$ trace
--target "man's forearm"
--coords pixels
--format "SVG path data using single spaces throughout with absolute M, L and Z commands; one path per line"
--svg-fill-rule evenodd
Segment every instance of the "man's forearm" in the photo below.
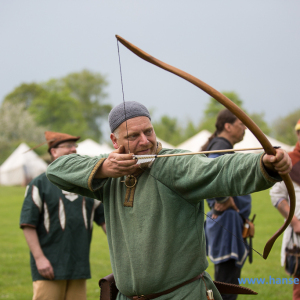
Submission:
M 284 199 L 278 204 L 277 208 L 282 215 L 285 219 L 287 218 L 289 214 L 290 208 L 288 201 L 285 199 Z M 292 221 L 291 222 L 292 227 L 296 222 L 298 222 L 298 220 L 294 214 Z
M 32 254 L 35 260 L 43 256 L 44 256 L 44 254 L 41 248 L 36 230 L 35 228 L 27 227 L 26 226 L 23 230 L 24 235 L 27 243 Z
M 39 273 L 39 274 L 45 278 L 52 280 L 54 279 L 54 271 L 50 261 L 47 258 L 44 254 L 39 242 L 38 236 L 35 228 L 28 227 L 24 227 L 23 231 L 28 245 L 33 256 L 35 260 L 37 269 Z

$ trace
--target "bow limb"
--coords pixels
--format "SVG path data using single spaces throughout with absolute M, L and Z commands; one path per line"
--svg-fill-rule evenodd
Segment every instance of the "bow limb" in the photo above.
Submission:
M 241 120 L 244 124 L 257 138 L 267 154 L 275 155 L 276 151 L 264 134 L 251 118 L 234 103 L 224 95 L 213 88 L 204 82 L 197 78 L 177 68 L 167 64 L 153 57 L 116 34 L 116 39 L 127 48 L 141 58 L 152 64 L 153 64 L 182 78 L 188 81 L 201 89 L 223 105 Z M 289 174 L 281 176 L 287 188 L 290 200 L 290 209 L 288 218 L 280 228 L 267 242 L 264 249 L 263 258 L 266 259 L 271 251 L 273 245 L 277 239 L 289 225 L 293 217 L 295 209 L 295 191 Z

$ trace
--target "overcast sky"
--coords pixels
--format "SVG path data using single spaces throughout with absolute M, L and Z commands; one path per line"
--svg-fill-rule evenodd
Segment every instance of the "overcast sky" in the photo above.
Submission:
M 15 0 L 13 1 L 1 1 L 0 12 L 0 63 L 1 67 L 0 100 L 21 83 L 40 82 L 64 76 L 71 72 L 78 72 L 86 68 L 106 75 L 109 85 L 106 91 L 109 95 L 108 101 L 114 105 L 122 102 L 122 94 L 119 71 L 116 33 L 155 57 L 192 74 L 220 91 L 235 91 L 244 102 L 244 106 L 250 112 L 264 113 L 268 124 L 300 108 L 299 88 L 300 60 L 300 1 L 296 0 L 243 1 L 223 0 L 139 0 L 97 0 L 47 1 Z M 154 111 L 154 119 L 166 114 L 184 121 L 189 118 L 198 123 L 209 100 L 209 96 L 189 83 L 142 60 L 120 45 L 125 99 L 139 101 Z

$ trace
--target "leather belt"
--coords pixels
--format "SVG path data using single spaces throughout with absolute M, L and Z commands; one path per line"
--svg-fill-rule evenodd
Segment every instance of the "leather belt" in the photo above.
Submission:
M 99 280 L 99 285 L 101 289 L 100 300 L 115 300 L 119 291 L 116 286 L 113 273 Z M 214 281 L 213 282 L 215 286 L 221 294 L 248 294 L 257 295 L 256 292 L 248 288 L 242 286 L 226 283 Z M 208 290 L 207 286 L 202 273 L 196 277 L 170 290 L 174 290 L 177 288 L 195 280 L 198 278 L 202 279 L 205 285 L 206 291 L 206 298 L 211 300 L 213 299 L 212 290 Z M 151 294 L 146 296 L 133 296 L 136 298 L 130 297 L 126 298 L 132 299 L 139 300 L 146 299 L 154 299 Z M 172 292 L 168 290 L 161 294 L 167 294 L 165 293 Z M 154 295 L 160 295 L 159 294 L 152 294 Z
M 157 298 L 163 295 L 164 295 L 168 294 L 185 285 L 197 280 L 198 279 L 204 276 L 204 272 L 199 275 L 174 287 L 166 290 L 162 292 L 146 295 L 134 296 L 130 296 L 132 297 L 126 296 L 126 297 L 132 300 L 148 300 Z

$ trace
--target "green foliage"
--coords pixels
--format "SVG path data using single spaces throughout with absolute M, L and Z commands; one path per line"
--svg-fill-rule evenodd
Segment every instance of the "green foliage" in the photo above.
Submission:
M 161 117 L 160 121 L 155 121 L 152 123 L 155 131 L 156 135 L 163 140 L 173 145 L 175 145 L 180 144 L 182 137 L 182 129 L 178 122 L 177 118 L 171 118 L 165 115 Z
M 154 122 L 153 123 L 156 133 L 158 137 L 175 146 L 176 146 L 196 134 L 200 131 L 205 129 L 211 132 L 215 132 L 215 125 L 218 113 L 222 110 L 226 108 L 213 98 L 210 98 L 210 100 L 205 111 L 204 112 L 204 116 L 199 124 L 200 125 L 196 125 L 189 119 L 186 124 L 180 124 L 178 120 L 165 115 L 158 121 Z M 265 122 L 263 113 L 254 113 L 249 115 L 265 134 L 269 135 L 271 134 L 271 130 L 267 123 Z M 224 95 L 231 100 L 240 107 L 246 112 L 245 108 L 243 108 L 243 103 L 237 93 L 232 91 L 228 92 L 223 92 Z
M 205 111 L 205 116 L 208 118 L 216 118 L 216 117 L 220 111 L 224 109 L 224 107 L 221 103 L 214 99 L 215 98 L 210 97 L 210 102 L 209 102 L 206 110 Z M 243 101 L 239 98 L 238 94 L 233 91 L 223 91 L 222 94 L 224 95 L 232 101 L 237 105 L 242 108 Z
M 213 98 L 211 97 L 206 109 L 204 112 L 204 117 L 200 125 L 201 130 L 205 129 L 211 132 L 215 132 L 215 124 L 218 113 L 222 110 L 225 109 L 223 105 Z M 233 91 L 231 91 L 225 92 L 227 91 L 221 93 L 231 100 L 241 108 L 245 111 L 246 110 L 242 107 L 243 101 L 239 98 L 238 94 Z
M 188 120 L 187 124 L 184 130 L 183 139 L 180 143 L 181 143 L 193 136 L 197 134 L 200 130 L 199 131 L 199 126 L 195 126 L 193 122 L 190 120 Z
M 64 91 L 58 92 L 54 91 L 46 92 L 41 95 L 33 100 L 31 105 L 28 110 L 35 117 L 35 121 L 41 126 L 49 129 L 49 123 L 52 131 L 64 132 L 73 135 L 85 136 L 86 131 L 88 126 L 86 120 L 83 116 L 81 112 L 81 106 L 79 102 L 72 97 L 70 95 L 66 90 L 62 90 Z
M 104 76 L 98 73 L 94 73 L 86 70 L 76 73 L 72 73 L 62 78 L 56 79 L 52 79 L 45 83 L 38 83 L 22 84 L 9 94 L 5 98 L 3 103 L 18 104 L 23 104 L 25 109 L 29 111 L 38 125 L 47 128 L 47 130 L 63 132 L 71 134 L 80 135 L 84 138 L 90 138 L 99 141 L 102 136 L 100 128 L 101 122 L 108 114 L 111 108 L 110 104 L 102 104 L 107 95 L 103 92 L 107 84 Z
M 267 123 L 264 120 L 264 113 L 254 113 L 249 115 L 250 117 L 262 131 L 264 134 L 269 135 L 271 134 L 271 130 Z
M 87 70 L 84 70 L 79 73 L 72 73 L 60 79 L 53 79 L 46 83 L 45 88 L 59 92 L 64 91 L 68 91 L 70 96 L 79 102 L 79 110 L 86 122 L 87 126 L 85 129 L 85 136 L 97 140 L 99 140 L 102 136 L 100 129 L 101 120 L 107 116 L 112 107 L 107 104 L 102 104 L 103 100 L 108 96 L 104 93 L 104 89 L 108 84 L 104 76 L 98 73 L 93 73 Z
M 15 149 L 19 144 L 25 141 L 29 145 L 33 146 L 38 144 L 44 141 L 44 133 L 45 129 L 42 127 L 37 126 L 37 125 L 31 114 L 25 108 L 25 103 L 23 102 L 12 104 L 8 102 L 4 102 L 0 108 L 0 129 L 1 127 L 0 136 L 0 164 L 2 164 L 5 160 Z
M 180 124 L 177 118 L 172 118 L 168 116 L 164 115 L 159 121 L 153 122 L 154 129 L 158 137 L 175 146 L 178 145 L 199 132 L 201 130 L 205 129 L 211 132 L 215 132 L 215 124 L 217 116 L 220 111 L 225 107 L 213 98 L 210 98 L 210 100 L 205 111 L 204 112 L 204 116 L 199 125 L 196 125 L 190 120 L 187 121 L 186 125 Z M 235 92 L 231 91 L 232 92 L 224 92 L 222 93 L 230 99 L 240 107 L 242 107 L 242 101 L 239 97 Z M 253 115 L 259 124 L 267 128 L 267 124 L 263 120 L 263 115 L 255 114 Z
M 25 109 L 28 109 L 35 98 L 38 97 L 45 92 L 45 91 L 42 86 L 36 83 L 32 83 L 28 84 L 24 83 L 19 86 L 13 91 L 6 96 L 3 102 L 5 105 L 5 103 L 16 104 L 23 104 Z
M 188 120 L 188 121 L 185 127 L 183 124 L 179 124 L 179 122 L 177 118 L 171 118 L 165 115 L 164 114 L 159 121 L 153 121 L 152 123 L 155 130 L 156 135 L 163 140 L 171 144 L 172 145 L 176 146 L 183 142 L 194 135 L 198 132 L 198 128 L 194 125 L 192 121 Z
M 206 109 L 204 112 L 204 117 L 200 125 L 201 130 L 205 129 L 211 132 L 215 132 L 215 124 L 217 117 L 218 113 L 222 110 L 225 109 L 224 106 L 217 101 L 213 98 L 211 97 Z M 264 113 L 254 113 L 249 115 L 258 126 L 264 133 L 268 135 L 271 134 L 271 130 L 267 123 L 264 120 Z M 243 106 L 243 102 L 238 95 L 238 94 L 233 91 L 225 92 L 227 91 L 223 92 L 222 92 L 225 96 L 231 100 L 245 112 L 247 113 L 246 109 Z
M 275 121 L 273 125 L 275 134 L 275 138 L 284 143 L 291 145 L 295 145 L 297 141 L 297 137 L 294 129 L 296 124 L 300 118 L 300 109 L 299 109 L 291 113 L 285 117 L 281 118 Z

